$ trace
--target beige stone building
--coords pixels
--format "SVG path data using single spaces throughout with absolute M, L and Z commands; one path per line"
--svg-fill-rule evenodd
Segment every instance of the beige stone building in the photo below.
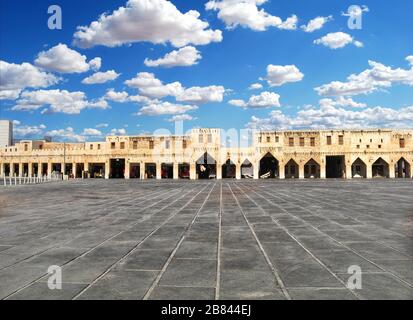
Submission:
M 73 178 L 172 179 L 217 179 L 232 178 L 269 179 L 346 178 L 412 178 L 413 152 L 413 130 L 336 130 L 276 131 L 255 133 L 250 147 L 225 148 L 222 144 L 221 129 L 193 129 L 188 135 L 176 136 L 108 136 L 104 142 L 62 143 L 42 141 L 22 141 L 13 146 L 0 149 L 0 176 L 32 176 L 49 175 L 53 172 L 61 172 Z

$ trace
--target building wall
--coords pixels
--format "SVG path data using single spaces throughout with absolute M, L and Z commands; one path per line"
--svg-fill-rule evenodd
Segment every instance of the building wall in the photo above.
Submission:
M 97 176 L 109 178 L 114 176 L 114 161 L 124 161 L 122 176 L 128 178 L 136 174 L 136 168 L 140 168 L 139 178 L 144 179 L 149 177 L 146 169 L 149 165 L 156 169 L 156 178 L 161 179 L 169 165 L 174 174 L 170 177 L 178 180 L 181 166 L 189 170 L 189 178 L 197 179 L 202 168 L 211 166 L 211 177 L 220 179 L 222 175 L 223 165 L 228 164 L 233 167 L 237 179 L 242 178 L 242 166 L 249 163 L 255 180 L 266 173 L 264 159 L 272 159 L 270 172 L 274 166 L 275 178 L 325 178 L 330 176 L 349 179 L 359 175 L 368 178 L 381 175 L 391 178 L 402 176 L 412 178 L 413 154 L 413 130 L 359 130 L 258 132 L 254 136 L 253 146 L 245 148 L 226 148 L 221 145 L 221 131 L 217 129 L 193 129 L 188 136 L 109 136 L 102 142 L 70 143 L 57 143 L 42 141 L 22 141 L 14 146 L 0 149 L 0 175 L 20 175 L 49 174 L 53 171 L 63 171 L 67 174 L 71 173 L 78 178 L 82 176 L 82 172 L 98 171 Z M 199 165 L 205 158 L 205 152 L 209 155 L 206 165 Z
M 13 125 L 11 121 L 5 120 L 0 120 L 0 148 L 1 148 L 12 145 L 13 137 Z

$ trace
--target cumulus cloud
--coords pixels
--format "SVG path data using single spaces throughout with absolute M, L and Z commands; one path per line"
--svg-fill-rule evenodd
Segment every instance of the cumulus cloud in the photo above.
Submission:
M 350 44 L 354 44 L 357 47 L 363 47 L 363 43 L 354 39 L 353 37 L 346 33 L 342 32 L 338 32 L 334 33 L 330 33 L 323 37 L 314 41 L 315 44 L 322 45 L 331 49 L 339 49 L 344 47 Z
M 167 120 L 169 121 L 167 122 L 172 122 L 187 121 L 191 121 L 197 119 L 192 116 L 188 114 L 179 114 L 181 115 L 176 115 Z
M 168 102 L 160 102 L 156 103 L 151 103 L 142 107 L 139 112 L 138 115 L 156 116 L 161 115 L 166 115 L 183 114 L 189 111 L 195 110 L 199 107 L 192 105 L 188 105 L 176 104 Z
M 146 104 L 155 101 L 155 100 L 149 98 L 144 96 L 136 95 L 129 95 L 126 91 L 116 92 L 113 88 L 108 90 L 103 98 L 106 100 L 112 101 L 120 103 L 132 102 L 137 103 L 142 103 Z
M 171 52 L 166 54 L 163 58 L 157 59 L 155 60 L 145 59 L 144 64 L 149 67 L 163 67 L 167 68 L 176 67 L 182 67 L 196 65 L 202 57 L 199 51 L 194 47 L 190 46 L 186 46 L 178 50 L 175 50 Z
M 92 128 L 85 128 L 82 133 L 82 135 L 86 136 L 90 136 L 97 137 L 102 135 L 102 132 L 96 129 Z
M 74 44 L 82 48 L 89 48 L 98 45 L 102 45 L 112 47 L 130 43 L 145 41 L 157 44 L 166 43 L 170 43 L 176 47 L 182 47 L 189 44 L 200 45 L 204 45 L 214 42 L 218 42 L 222 41 L 222 31 L 209 29 L 209 24 L 199 19 L 200 15 L 198 11 L 192 10 L 185 13 L 181 13 L 172 2 L 165 0 L 129 0 L 125 7 L 121 7 L 109 14 L 103 13 L 97 21 L 93 21 L 89 26 L 80 26 L 74 36 Z
M 301 28 L 304 32 L 311 33 L 317 30 L 318 30 L 322 29 L 324 25 L 328 22 L 333 20 L 333 17 L 331 16 L 326 17 L 320 16 L 309 21 L 307 25 L 302 25 Z
M 259 83 L 253 83 L 255 84 L 251 84 L 249 88 L 249 90 L 259 90 L 263 88 L 263 85 Z
M 211 10 L 218 11 L 218 18 L 223 21 L 228 29 L 233 29 L 239 26 L 249 28 L 255 31 L 264 31 L 271 27 L 277 27 L 281 29 L 295 29 L 296 27 L 297 18 L 295 15 L 289 18 L 284 23 L 280 17 L 274 16 L 268 13 L 263 9 L 257 8 L 267 2 L 267 0 L 212 0 L 207 2 L 205 6 L 206 10 Z
M 38 136 L 43 134 L 46 127 L 43 123 L 37 126 L 23 125 L 21 125 L 20 121 L 13 121 L 14 124 L 13 131 L 14 136 L 18 138 L 24 138 Z
M 62 129 L 52 130 L 45 133 L 46 136 L 49 136 L 54 138 L 58 138 L 59 140 L 68 141 L 79 142 L 83 142 L 86 140 L 84 136 L 79 134 L 76 134 L 73 128 L 71 127 L 67 127 L 66 129 Z
M 0 60 L 0 68 L 1 72 L 0 83 L 0 96 L 5 99 L 16 99 L 21 91 L 26 88 L 44 88 L 56 84 L 60 79 L 52 74 L 42 71 L 29 63 L 15 64 Z
M 68 114 L 79 114 L 84 108 L 94 108 L 107 109 L 108 105 L 106 101 L 102 99 L 95 101 L 88 101 L 84 92 L 76 91 L 78 92 L 70 92 L 66 90 L 36 90 L 38 91 L 24 92 L 22 93 L 20 98 L 12 109 L 14 111 L 32 111 L 37 110 L 45 106 L 49 106 L 49 109 L 45 109 L 42 113 L 56 113 L 58 112 Z
M 123 128 L 119 128 L 121 129 L 112 129 L 110 133 L 112 135 L 126 135 L 126 130 Z
M 322 99 L 320 101 L 320 106 L 348 107 L 357 108 L 364 108 L 368 106 L 364 103 L 359 103 L 355 101 L 351 98 L 348 98 L 340 96 L 335 99 L 328 99 L 330 98 Z
M 411 65 L 413 66 L 413 55 L 406 57 L 406 62 L 407 60 L 410 64 Z
M 246 103 L 244 100 L 231 100 L 230 99 L 229 104 L 239 107 L 246 108 L 260 108 L 279 107 L 281 106 L 279 101 L 280 97 L 280 95 L 275 93 L 267 92 L 263 92 L 259 95 L 252 95 Z
M 89 65 L 90 67 L 93 71 L 97 71 L 101 68 L 102 60 L 100 57 L 97 57 L 89 61 Z
M 413 87 L 413 66 L 409 69 L 402 69 L 400 68 L 394 69 L 381 63 L 369 61 L 370 68 L 358 74 L 353 74 L 348 77 L 346 82 L 334 81 L 328 84 L 315 88 L 319 95 L 328 96 L 351 96 L 363 94 L 368 94 L 378 90 L 391 87 L 394 84 L 405 84 Z
M 284 84 L 292 82 L 299 82 L 304 78 L 304 74 L 300 72 L 300 70 L 294 65 L 288 65 L 284 66 L 278 65 L 271 65 L 271 64 L 267 66 L 267 76 L 261 80 L 266 80 L 268 84 L 272 87 L 278 86 L 282 86 Z
M 404 108 L 398 110 L 390 108 L 377 107 L 373 108 L 368 108 L 355 111 L 333 106 L 321 106 L 318 109 L 313 107 L 300 111 L 294 116 L 290 116 L 286 115 L 279 110 L 272 111 L 267 118 L 252 117 L 247 127 L 254 129 L 265 130 L 311 129 L 352 129 L 375 128 L 411 128 L 413 124 L 413 106 Z
M 43 51 L 39 53 L 35 61 L 35 65 L 44 69 L 51 71 L 62 73 L 81 73 L 85 72 L 89 70 L 91 66 L 94 68 L 100 68 L 101 60 L 100 58 L 96 58 L 87 63 L 87 57 L 84 55 L 82 55 L 76 51 L 67 47 L 67 45 L 61 43 L 47 51 Z
M 106 128 L 110 125 L 106 123 L 101 123 L 95 126 L 97 128 Z
M 188 88 L 184 88 L 180 82 L 176 82 L 165 84 L 160 80 L 156 78 L 154 74 L 145 72 L 137 74 L 135 78 L 125 81 L 125 84 L 132 88 L 139 89 L 140 94 L 152 98 L 161 98 L 169 96 L 175 97 L 176 100 L 180 102 L 185 102 L 197 104 L 212 102 L 222 102 L 225 91 L 224 86 L 215 86 L 199 87 L 197 86 Z
M 102 84 L 111 81 L 115 80 L 121 75 L 117 73 L 113 70 L 108 70 L 110 71 L 102 72 L 97 72 L 90 76 L 82 80 L 83 85 L 84 84 Z

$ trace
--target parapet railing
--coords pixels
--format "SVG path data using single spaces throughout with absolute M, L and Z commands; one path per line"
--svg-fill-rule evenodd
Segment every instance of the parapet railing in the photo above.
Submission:
M 37 176 L 39 175 L 27 176 L 19 177 L 15 175 L 13 176 L 8 176 L 4 175 L 0 180 L 0 186 L 6 186 L 29 185 L 46 183 L 51 182 L 62 181 L 64 176 L 60 173 L 53 173 L 50 175 L 43 175 Z

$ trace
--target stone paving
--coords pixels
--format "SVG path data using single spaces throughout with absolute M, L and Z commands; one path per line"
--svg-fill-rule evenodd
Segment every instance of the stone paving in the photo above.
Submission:
M 0 187 L 0 299 L 275 299 L 413 299 L 413 181 L 391 180 L 357 181 L 323 180 L 315 181 L 203 181 L 195 182 L 163 181 L 85 180 L 32 186 Z M 47 268 L 52 265 L 61 266 L 63 279 L 62 290 L 49 290 Z M 347 289 L 348 267 L 358 265 L 362 270 L 362 289 Z

